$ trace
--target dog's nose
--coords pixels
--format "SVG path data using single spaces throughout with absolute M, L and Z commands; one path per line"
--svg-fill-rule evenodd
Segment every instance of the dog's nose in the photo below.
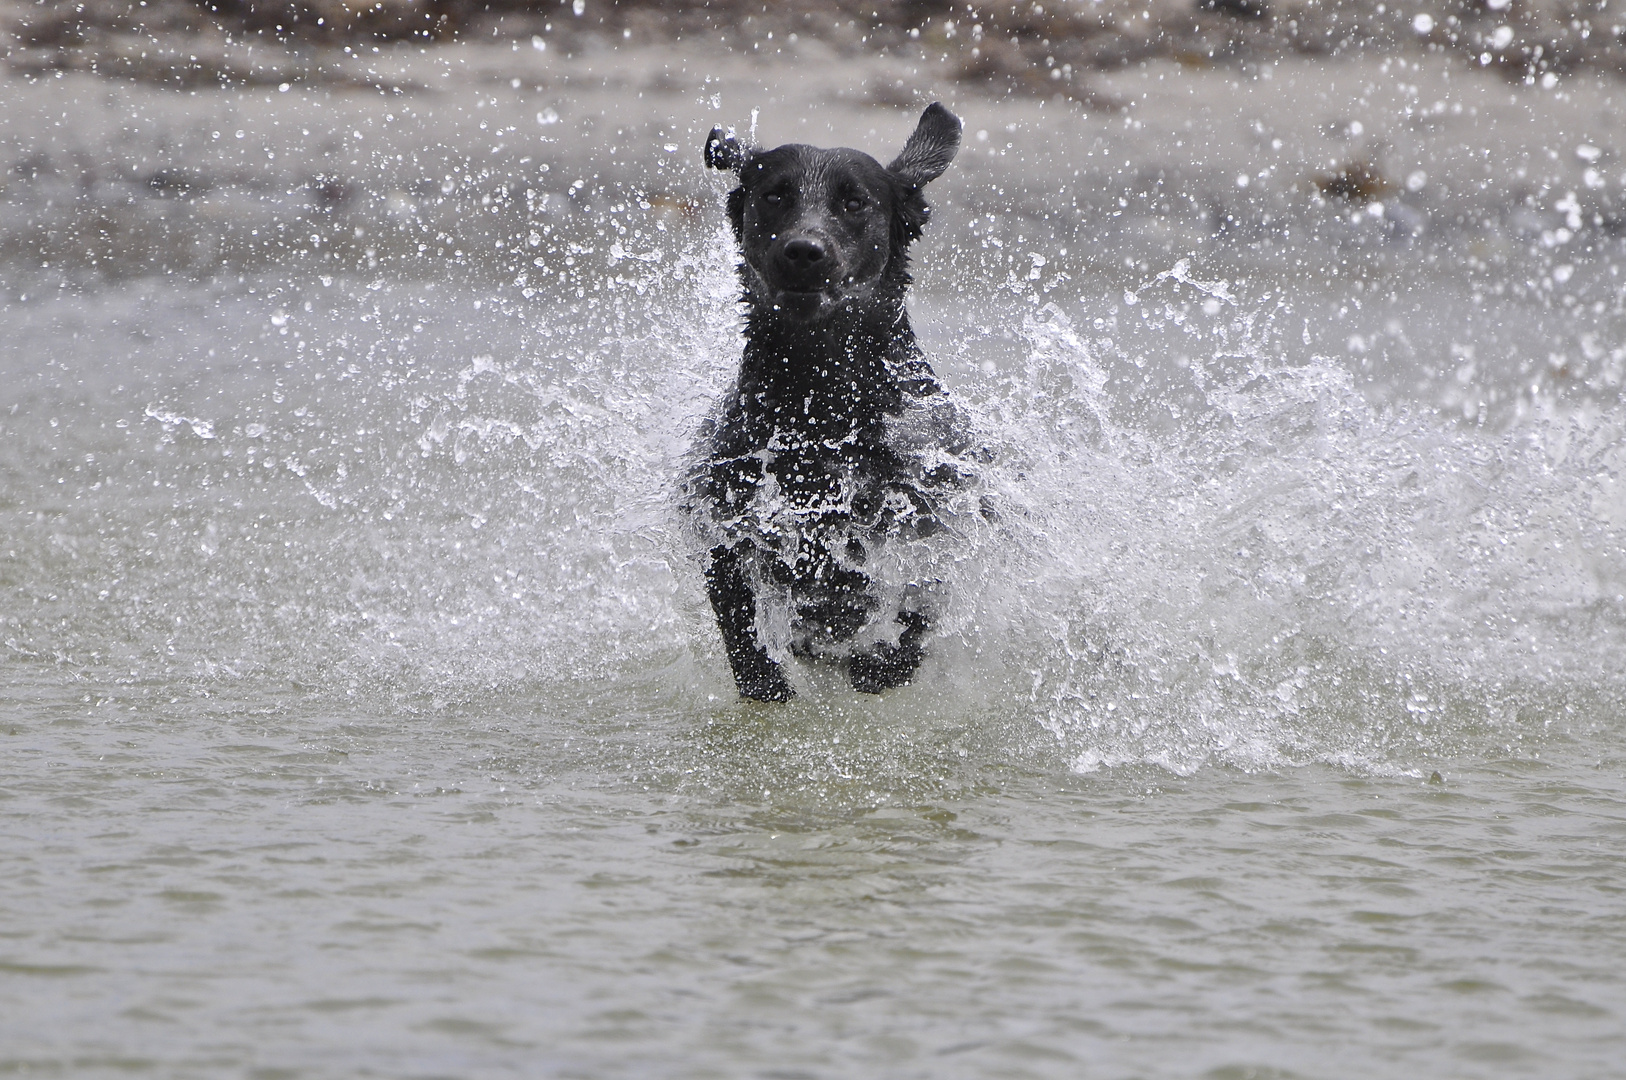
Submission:
M 783 248 L 783 257 L 792 267 L 802 270 L 810 270 L 819 269 L 828 256 L 828 250 L 824 244 L 814 239 L 800 238 L 788 241 Z

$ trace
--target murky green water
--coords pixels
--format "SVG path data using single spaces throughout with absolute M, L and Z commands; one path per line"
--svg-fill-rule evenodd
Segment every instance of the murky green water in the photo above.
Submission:
M 1626 484 L 1620 380 L 1619 238 L 1603 229 L 1575 241 L 1555 292 L 1552 244 L 1468 267 L 1478 237 L 1346 236 L 1373 214 L 1166 257 L 1148 240 L 1129 263 L 1081 242 L 1100 218 L 1011 212 L 968 186 L 945 190 L 914 311 L 942 376 L 986 433 L 1001 514 L 944 562 L 954 601 L 916 685 L 867 699 L 810 670 L 788 707 L 737 703 L 673 497 L 687 442 L 734 359 L 729 255 L 712 206 L 654 202 L 608 181 L 580 208 L 472 192 L 382 218 L 268 191 L 201 257 L 211 196 L 144 193 L 162 209 L 104 198 L 109 221 L 168 222 L 98 247 L 114 268 L 7 261 L 0 320 L 0 1072 L 41 1076 L 534 1077 L 1614 1077 L 1626 1055 Z M 49 173 L 9 192 L 5 223 L 88 237 Z M 417 249 L 462 216 L 483 254 Z M 313 228 L 310 244 L 254 239 L 280 220 Z M 1344 260 L 1320 277 L 1289 268 L 1331 255 Z
M 1520 757 L 1488 752 L 1444 762 L 1445 784 L 1316 766 L 1254 774 L 1217 766 L 1184 778 L 1143 766 L 1078 777 L 1001 750 L 997 718 L 872 718 L 807 707 L 797 715 L 731 705 L 697 713 L 605 687 L 599 704 L 556 710 L 540 699 L 422 716 L 361 716 L 265 691 L 242 701 L 163 701 L 161 686 L 83 703 L 57 684 L 8 711 L 4 967 L 7 1068 L 22 1074 L 212 1076 L 1066 1076 L 1615 1075 L 1619 1057 L 1623 767 L 1617 731 L 1548 738 Z M 952 745 L 979 736 L 984 744 L 962 758 Z

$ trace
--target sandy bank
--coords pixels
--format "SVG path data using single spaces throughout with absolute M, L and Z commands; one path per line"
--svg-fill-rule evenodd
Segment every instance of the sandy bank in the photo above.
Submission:
M 942 98 L 967 120 L 966 152 L 933 194 L 964 217 L 1027 221 L 1095 269 L 1195 252 L 1263 271 L 1334 270 L 1346 260 L 1437 258 L 1489 265 L 1525 253 L 1585 254 L 1626 231 L 1626 84 L 1585 72 L 1527 86 L 1440 55 L 1370 54 L 1208 66 L 1156 59 L 1091 75 L 1091 99 L 1006 93 L 963 78 L 953 59 L 845 52 L 818 39 L 778 44 L 771 56 L 697 41 L 664 45 L 581 35 L 571 51 L 516 41 L 382 44 L 341 50 L 255 45 L 260 81 L 189 85 L 110 77 L 84 70 L 6 65 L 0 126 L 0 256 L 16 266 L 91 272 L 211 272 L 321 249 L 326 262 L 465 255 L 525 233 L 532 218 L 593 223 L 592 211 L 625 204 L 677 228 L 701 220 L 720 183 L 700 167 L 698 147 L 713 123 L 747 129 L 756 114 L 759 140 L 851 143 L 884 156 L 903 136 L 923 103 Z

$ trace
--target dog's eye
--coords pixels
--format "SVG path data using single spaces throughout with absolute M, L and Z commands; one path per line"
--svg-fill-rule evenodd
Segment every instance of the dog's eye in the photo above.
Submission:
M 767 193 L 763 198 L 763 202 L 773 206 L 778 206 L 785 202 L 785 195 L 781 192 L 775 191 Z
M 844 209 L 848 212 L 855 213 L 863 209 L 865 204 L 861 198 L 854 196 L 846 199 L 843 204 Z

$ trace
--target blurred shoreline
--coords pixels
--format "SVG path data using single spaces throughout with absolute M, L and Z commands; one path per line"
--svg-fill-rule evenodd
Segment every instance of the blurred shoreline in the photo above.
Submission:
M 1197 67 L 1267 62 L 1305 55 L 1330 60 L 1378 54 L 1435 57 L 1490 70 L 1509 82 L 1533 85 L 1547 76 L 1587 71 L 1626 77 L 1626 15 L 1609 8 L 1610 0 L 1425 0 L 1401 5 L 1377 0 L 1060 0 L 983 4 L 917 0 L 808 0 L 770 5 L 738 0 L 242 0 L 81 0 L 73 4 L 2 0 L 0 15 L 6 62 L 15 71 L 87 70 L 177 85 L 279 83 L 293 67 L 305 78 L 344 77 L 312 59 L 314 54 L 387 44 L 534 43 L 574 54 L 624 42 L 639 46 L 695 43 L 766 56 L 808 40 L 844 56 L 893 56 L 919 63 L 936 58 L 950 79 L 998 93 L 1092 99 L 1091 75 L 1160 59 Z
M 1554 394 L 1616 401 L 1626 372 L 1626 82 L 1595 63 L 1517 75 L 1411 32 L 1326 51 L 1258 46 L 1202 58 L 1169 52 L 1078 67 L 1058 78 L 968 76 L 969 51 L 996 39 L 992 22 L 912 37 L 900 22 L 872 41 L 861 27 L 808 34 L 742 17 L 722 33 L 689 8 L 663 21 L 646 5 L 482 14 L 460 31 L 426 39 L 258 31 L 173 0 L 150 0 L 145 32 L 114 22 L 17 45 L 21 15 L 62 8 L 8 1 L 0 9 L 11 32 L 0 81 L 0 308 L 138 279 L 209 283 L 265 273 L 287 281 L 461 281 L 499 295 L 581 297 L 658 263 L 671 269 L 718 242 L 724 178 L 701 167 L 700 144 L 714 123 L 776 142 L 852 145 L 885 159 L 928 101 L 941 99 L 966 120 L 965 149 L 929 194 L 939 214 L 920 249 L 917 300 L 957 309 L 1000 294 L 1126 314 L 1148 283 L 1227 279 L 1256 311 L 1295 303 L 1295 349 L 1344 353 L 1363 378 L 1429 393 L 1475 417 L 1483 401 Z M 1214 19 L 1266 33 L 1282 13 L 1261 19 L 1207 12 Z
M 0 23 L 10 28 L 0 73 L 0 259 L 22 268 L 118 275 L 164 271 L 198 274 L 300 257 L 283 233 L 297 226 L 331 263 L 336 249 L 366 263 L 401 245 L 420 262 L 422 234 L 468 234 L 467 251 L 497 243 L 527 220 L 631 200 L 677 228 L 699 217 L 718 183 L 699 166 L 697 148 L 710 126 L 759 127 L 760 140 L 853 144 L 883 157 L 925 102 L 944 99 L 967 120 L 966 153 L 932 195 L 973 215 L 995 213 L 1076 252 L 1081 241 L 1120 252 L 1094 269 L 1208 253 L 1240 272 L 1271 269 L 1288 253 L 1312 252 L 1322 274 L 1423 257 L 1445 245 L 1456 270 L 1470 274 L 1529 255 L 1541 264 L 1595 254 L 1626 237 L 1626 82 L 1593 67 L 1512 79 L 1504 67 L 1474 64 L 1426 39 L 1366 34 L 1357 45 L 1317 54 L 1267 38 L 1288 14 L 1249 18 L 1214 10 L 1192 22 L 1189 5 L 1144 8 L 1165 22 L 1254 28 L 1253 54 L 1124 56 L 1036 79 L 1013 68 L 997 79 L 967 74 L 978 41 L 997 53 L 994 31 L 929 41 L 895 25 L 872 41 L 826 18 L 824 34 L 784 33 L 807 12 L 787 6 L 767 22 L 693 33 L 698 20 L 717 22 L 739 6 L 602 5 L 461 5 L 460 32 L 429 39 L 365 36 L 360 15 L 322 37 L 293 15 L 352 10 L 334 0 L 261 6 L 221 3 L 219 16 L 183 0 L 46 5 L 0 0 Z M 1025 30 L 1062 17 L 1029 4 Z M 1065 4 L 1103 20 L 1121 4 Z M 292 12 L 282 33 L 256 25 L 276 11 Z M 415 5 L 389 0 L 371 9 L 378 18 Z M 1334 6 L 1348 19 L 1384 5 Z

